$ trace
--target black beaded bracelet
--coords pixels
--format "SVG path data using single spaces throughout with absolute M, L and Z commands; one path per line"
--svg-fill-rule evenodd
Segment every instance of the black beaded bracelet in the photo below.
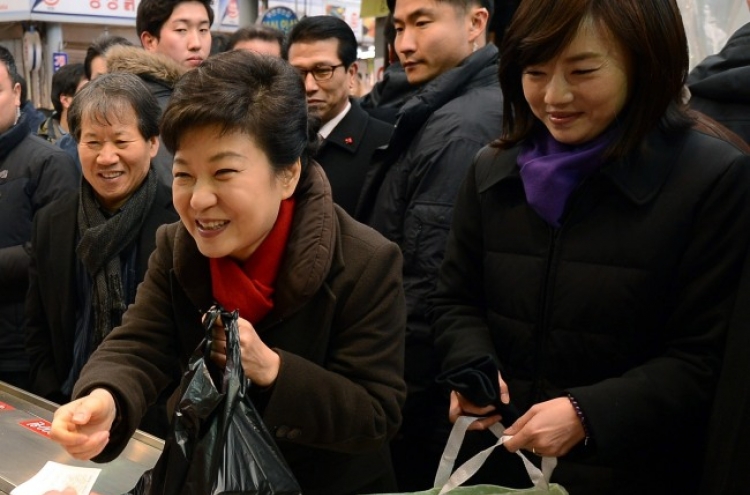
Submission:
M 583 428 L 585 434 L 584 445 L 588 444 L 590 438 L 590 434 L 584 414 L 577 401 L 571 394 L 566 394 L 571 403 L 580 421 Z

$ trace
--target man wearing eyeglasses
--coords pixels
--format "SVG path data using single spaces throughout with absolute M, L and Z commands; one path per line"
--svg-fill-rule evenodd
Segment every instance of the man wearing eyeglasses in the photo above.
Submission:
M 346 22 L 334 16 L 312 16 L 303 19 L 294 26 L 288 37 L 286 57 L 290 64 L 298 70 L 304 82 L 309 111 L 321 119 L 321 127 L 319 133 L 323 139 L 322 145 L 315 157 L 327 174 L 331 186 L 334 201 L 353 216 L 358 203 L 363 182 L 369 169 L 373 152 L 379 147 L 387 144 L 393 129 L 391 125 L 370 117 L 349 94 L 357 74 L 357 43 L 353 32 Z

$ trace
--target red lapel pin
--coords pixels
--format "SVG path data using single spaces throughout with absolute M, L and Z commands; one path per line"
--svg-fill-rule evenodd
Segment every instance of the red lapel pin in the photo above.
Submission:
M 345 143 L 349 145 L 353 144 L 353 138 L 351 137 L 346 137 L 344 140 Z

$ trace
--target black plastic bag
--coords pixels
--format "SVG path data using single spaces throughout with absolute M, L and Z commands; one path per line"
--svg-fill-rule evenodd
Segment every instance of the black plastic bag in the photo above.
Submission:
M 519 412 L 513 404 L 505 404 L 501 402 L 498 378 L 498 370 L 491 356 L 487 355 L 473 360 L 465 364 L 444 372 L 436 377 L 436 382 L 458 392 L 467 399 L 477 406 L 482 407 L 493 405 L 498 413 L 502 416 L 502 422 L 507 426 L 513 424 L 520 416 Z
M 128 495 L 228 494 L 299 495 L 302 491 L 248 396 L 249 381 L 244 375 L 240 358 L 239 335 L 236 310 L 232 314 L 214 306 L 206 315 L 204 321 L 206 336 L 189 361 L 189 367 L 180 384 L 180 400 L 173 418 L 172 428 L 166 440 L 164 450 L 154 468 L 146 472 Z M 227 334 L 227 361 L 223 375 L 210 359 L 212 327 L 220 317 Z

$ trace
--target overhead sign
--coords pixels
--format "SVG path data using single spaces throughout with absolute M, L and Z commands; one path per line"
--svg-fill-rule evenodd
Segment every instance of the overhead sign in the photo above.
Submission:
M 284 34 L 288 34 L 291 29 L 299 20 L 295 12 L 289 8 L 281 6 L 277 6 L 269 9 L 263 14 L 260 23 L 281 30 Z
M 57 72 L 63 66 L 67 65 L 68 61 L 68 54 L 65 52 L 54 52 L 52 55 L 53 68 L 53 72 Z
M 29 9 L 29 0 L 0 0 L 0 20 L 5 20 L 5 18 L 15 17 L 20 14 L 26 14 L 28 17 Z
M 127 18 L 135 20 L 137 5 L 135 0 L 79 0 L 75 1 L 67 0 L 34 0 L 32 8 L 32 13 L 41 14 L 54 14 L 86 16 Z
M 107 18 L 107 23 L 114 25 L 133 26 L 135 21 L 139 0 L 0 0 L 0 20 L 4 19 L 4 4 L 10 2 L 8 9 L 13 8 L 25 11 L 25 18 L 29 17 L 33 20 L 64 23 L 69 22 L 93 24 L 102 24 L 102 18 Z M 239 7 L 238 0 L 216 0 L 211 2 L 215 20 L 213 27 L 217 30 L 224 26 L 226 31 L 234 31 L 239 25 Z M 24 16 L 20 13 L 15 16 Z

